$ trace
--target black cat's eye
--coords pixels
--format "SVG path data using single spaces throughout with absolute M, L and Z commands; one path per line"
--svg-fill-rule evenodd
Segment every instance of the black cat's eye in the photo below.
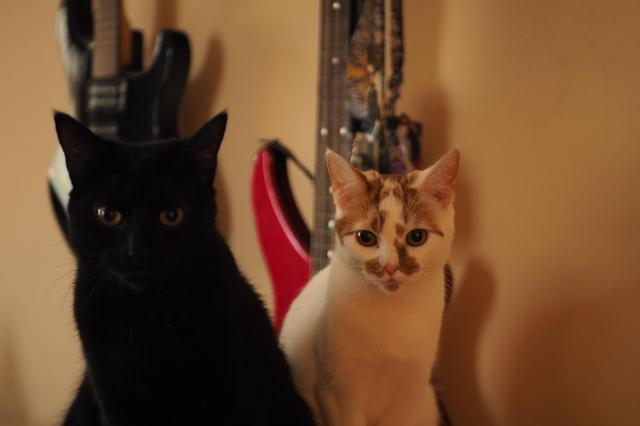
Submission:
M 161 224 L 165 226 L 170 227 L 176 226 L 181 223 L 184 217 L 184 210 L 181 208 L 172 208 L 161 211 L 159 219 Z
M 406 236 L 406 241 L 409 245 L 414 246 L 419 246 L 423 244 L 427 241 L 428 237 L 428 231 L 425 229 L 412 229 Z
M 377 239 L 375 234 L 373 232 L 365 230 L 358 230 L 356 233 L 356 238 L 358 242 L 362 245 L 366 247 L 369 247 L 374 245 L 377 243 Z
M 96 216 L 99 222 L 104 225 L 112 227 L 119 225 L 122 221 L 122 214 L 117 210 L 111 208 L 107 206 L 98 206 L 96 209 Z

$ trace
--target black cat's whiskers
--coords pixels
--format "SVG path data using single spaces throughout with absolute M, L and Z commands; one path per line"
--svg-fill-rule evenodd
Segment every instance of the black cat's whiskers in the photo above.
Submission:
M 110 283 L 113 284 L 113 281 L 110 276 L 99 272 L 92 271 L 91 273 L 85 273 L 87 272 L 78 275 L 82 277 L 82 280 L 91 283 L 92 287 L 83 302 L 89 304 L 94 296 L 102 291 L 104 287 Z
M 54 287 L 61 282 L 65 282 L 64 278 L 75 272 L 75 260 L 70 257 L 57 257 L 49 258 L 31 259 L 31 261 L 41 264 L 45 264 L 50 263 L 46 267 L 52 270 L 58 270 L 65 267 L 65 271 L 50 282 L 46 284 L 46 290 L 44 294 L 45 298 L 47 298 Z M 55 262 L 55 264 L 51 264 L 51 263 Z
M 39 259 L 38 263 L 44 264 L 48 263 L 47 268 L 58 270 L 62 268 L 68 269 L 73 267 L 72 271 L 75 271 L 75 267 L 76 263 L 75 259 L 71 257 L 56 257 L 48 259 L 40 260 Z
M 58 266 L 71 263 L 75 263 L 75 258 L 68 256 L 55 256 L 53 257 L 28 257 L 26 260 L 43 264 L 49 265 L 53 264 L 54 267 L 60 267 Z
M 74 268 L 66 271 L 60 275 L 47 285 L 47 294 L 52 290 L 54 286 L 60 283 L 63 279 L 68 277 L 76 273 L 76 271 L 75 266 Z
M 72 267 L 74 271 L 76 263 L 74 258 L 68 258 L 61 261 L 57 260 L 60 262 L 53 265 L 52 264 L 52 268 L 59 269 L 64 268 L 68 268 Z
M 45 290 L 41 295 L 39 303 L 40 303 L 40 306 L 44 306 L 47 302 L 52 291 L 57 284 L 64 282 L 72 282 L 72 279 L 66 280 L 64 278 L 71 278 L 75 272 L 75 267 L 66 271 L 56 278 L 51 282 L 47 284 Z M 60 311 L 65 311 L 67 308 L 69 299 L 72 295 L 73 286 L 65 286 L 65 290 L 63 294 L 63 303 L 59 307 Z

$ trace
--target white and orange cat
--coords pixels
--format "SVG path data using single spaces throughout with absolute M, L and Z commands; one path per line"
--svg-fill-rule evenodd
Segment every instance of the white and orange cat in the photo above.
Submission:
M 430 168 L 405 175 L 380 175 L 374 171 L 361 172 L 329 149 L 326 154 L 326 162 L 331 180 L 336 208 L 335 226 L 336 240 L 334 255 L 329 265 L 315 276 L 296 299 L 285 319 L 280 340 L 292 368 L 297 387 L 312 408 L 318 424 L 326 426 L 436 426 L 439 420 L 436 396 L 430 382 L 431 373 L 436 360 L 445 301 L 445 266 L 449 257 L 454 233 L 454 189 L 459 160 L 459 152 L 453 149 Z

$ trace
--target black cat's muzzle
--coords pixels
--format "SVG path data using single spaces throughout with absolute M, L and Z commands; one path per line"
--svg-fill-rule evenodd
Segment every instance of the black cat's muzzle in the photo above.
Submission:
M 118 279 L 129 287 L 138 291 L 141 291 L 153 287 L 155 282 L 158 281 L 158 276 L 161 272 L 150 256 L 133 256 L 127 255 L 119 257 L 116 261 L 108 262 L 107 267 Z

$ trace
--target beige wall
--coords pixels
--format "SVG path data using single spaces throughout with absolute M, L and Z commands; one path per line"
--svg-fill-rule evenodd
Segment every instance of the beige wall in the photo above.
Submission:
M 455 425 L 628 425 L 640 423 L 640 318 L 639 301 L 640 202 L 634 197 L 640 186 L 640 119 L 640 26 L 640 2 L 620 0 L 540 1 L 487 0 L 482 1 L 405 0 L 408 56 L 402 108 L 426 123 L 425 159 L 431 161 L 452 145 L 461 149 L 463 162 L 458 195 L 458 235 L 454 261 L 458 290 L 444 335 L 443 356 L 445 391 Z M 23 0 L 0 5 L 0 35 L 3 57 L 0 68 L 0 195 L 0 425 L 52 425 L 63 411 L 83 366 L 70 312 L 73 262 L 54 223 L 47 199 L 45 173 L 55 141 L 50 108 L 68 110 L 67 89 L 53 35 L 54 1 Z M 191 131 L 212 114 L 227 106 L 230 113 L 229 132 L 221 151 L 221 168 L 218 178 L 223 228 L 245 272 L 263 289 L 268 282 L 255 237 L 248 196 L 250 162 L 259 137 L 281 136 L 308 166 L 313 164 L 318 17 L 316 0 L 171 1 L 138 0 L 126 2 L 129 21 L 151 33 L 166 24 L 189 30 L 193 53 L 191 79 L 181 117 L 182 130 Z M 295 189 L 307 218 L 311 212 L 311 186 L 296 174 Z

